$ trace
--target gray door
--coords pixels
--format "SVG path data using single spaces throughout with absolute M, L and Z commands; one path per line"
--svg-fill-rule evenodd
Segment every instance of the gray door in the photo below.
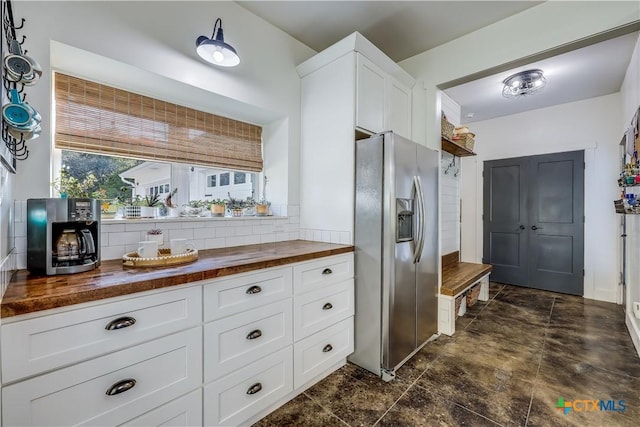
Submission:
M 483 259 L 494 266 L 491 278 L 494 281 L 577 295 L 583 295 L 584 240 L 584 151 L 579 151 L 484 162 L 484 250 Z

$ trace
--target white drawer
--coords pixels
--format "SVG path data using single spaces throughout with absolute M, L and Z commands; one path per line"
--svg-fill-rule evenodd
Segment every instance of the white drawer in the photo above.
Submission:
M 294 340 L 297 341 L 304 338 L 354 314 L 354 282 L 352 278 L 339 283 L 323 287 L 315 291 L 309 292 L 294 298 Z
M 126 349 L 2 388 L 3 424 L 11 426 L 56 426 L 85 424 L 100 425 L 116 425 L 132 419 L 162 404 L 200 387 L 202 376 L 202 361 L 201 328 L 197 327 Z M 118 394 L 108 395 L 108 391 L 130 379 L 136 380 L 134 386 Z
M 204 368 L 205 382 L 221 377 L 236 369 L 244 368 L 248 364 L 261 358 L 292 343 L 292 301 L 290 298 L 206 324 L 204 328 L 204 355 L 206 363 Z
M 292 293 L 292 267 L 285 267 L 218 281 L 204 286 L 204 314 L 205 322 L 217 319 L 282 299 L 290 297 Z
M 202 389 L 199 389 L 150 411 L 145 414 L 123 424 L 125 426 L 154 427 L 165 426 L 188 427 L 203 425 L 202 406 Z
M 258 361 L 247 366 L 243 369 L 233 373 L 214 382 L 204 388 L 204 417 L 205 425 L 218 425 L 233 426 L 241 424 L 273 404 L 293 390 L 293 374 L 292 347 L 288 346 L 284 349 L 262 358 Z
M 202 322 L 201 286 L 195 286 L 182 289 L 156 293 L 151 295 L 104 303 L 84 308 L 3 324 L 0 329 L 2 343 L 12 343 L 1 347 L 2 366 L 2 382 L 6 383 L 71 364 L 195 326 Z M 108 324 L 120 329 L 106 330 Z M 121 324 L 116 325 L 118 318 Z
M 294 293 L 297 295 L 317 289 L 326 285 L 339 282 L 346 279 L 354 277 L 354 268 L 353 253 L 349 253 L 322 258 L 315 261 L 311 261 L 298 264 L 293 266 Z
M 306 383 L 352 353 L 354 349 L 354 338 L 353 317 L 349 317 L 341 322 L 319 332 L 299 342 L 294 344 L 294 374 L 295 382 L 294 387 L 298 388 Z

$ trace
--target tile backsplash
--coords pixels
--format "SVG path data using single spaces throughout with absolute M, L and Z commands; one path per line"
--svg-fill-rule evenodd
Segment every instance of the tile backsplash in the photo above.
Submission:
M 172 238 L 186 238 L 199 250 L 299 239 L 299 205 L 271 205 L 274 216 L 264 217 L 216 218 L 182 218 L 126 220 L 104 220 L 101 225 L 100 243 L 102 260 L 119 259 L 126 253 L 137 250 L 138 242 L 147 240 L 146 234 L 149 229 L 162 229 L 166 246 Z M 15 201 L 15 262 L 18 269 L 26 269 L 26 201 Z

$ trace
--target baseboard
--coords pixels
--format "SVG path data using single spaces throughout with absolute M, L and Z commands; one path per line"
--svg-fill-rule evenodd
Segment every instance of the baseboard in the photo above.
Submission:
M 637 353 L 640 358 L 640 319 L 636 319 L 632 312 L 627 311 L 625 318 L 625 323 L 631 337 Z

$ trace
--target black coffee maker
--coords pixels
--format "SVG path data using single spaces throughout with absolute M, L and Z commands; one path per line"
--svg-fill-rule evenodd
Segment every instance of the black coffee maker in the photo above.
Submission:
M 31 273 L 52 275 L 77 273 L 91 270 L 100 265 L 100 204 L 98 200 L 85 198 L 43 198 L 43 199 L 27 199 L 27 268 Z

